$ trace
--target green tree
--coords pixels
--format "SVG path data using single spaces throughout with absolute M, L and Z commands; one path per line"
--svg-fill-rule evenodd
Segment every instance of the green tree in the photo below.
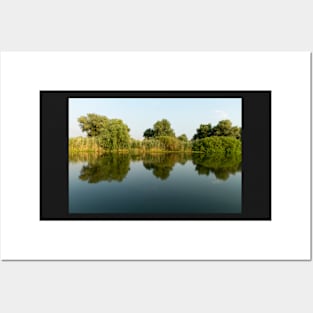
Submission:
M 177 139 L 177 138 L 169 136 L 161 136 L 157 138 L 160 141 L 161 145 L 165 151 L 181 151 L 183 147 L 182 146 L 182 142 Z
M 133 149 L 141 149 L 142 147 L 142 141 L 134 139 L 135 138 L 131 138 L 130 143 L 130 148 Z
M 236 126 L 235 126 L 231 128 L 231 136 L 236 138 L 237 139 L 241 139 L 241 128 Z
M 233 157 L 239 160 L 241 159 L 241 141 L 237 139 L 232 137 L 222 136 L 212 136 L 209 137 L 193 141 L 192 149 L 193 151 L 202 152 L 208 155 L 213 156 L 219 159 Z
M 232 134 L 232 122 L 229 120 L 222 120 L 214 127 L 212 131 L 212 135 L 217 136 L 231 136 Z
M 99 138 L 99 144 L 103 149 L 113 151 L 111 150 L 129 149 L 130 147 L 131 139 L 129 133 L 129 129 L 127 125 L 123 123 L 123 121 L 119 119 L 110 119 L 104 127 L 100 129 Z
M 162 119 L 161 121 L 157 121 L 154 125 L 153 128 L 155 136 L 156 137 L 162 136 L 166 136 L 175 137 L 175 133 L 171 126 L 170 122 L 166 119 Z
M 183 134 L 177 137 L 178 140 L 179 138 L 179 140 L 184 142 L 188 142 L 188 138 L 187 138 L 186 134 Z
M 200 139 L 202 139 L 208 137 L 212 135 L 212 127 L 210 123 L 208 124 L 201 124 L 199 128 L 198 128 L 196 133 L 193 137 L 193 140 Z
M 87 116 L 80 116 L 78 119 L 79 125 L 82 131 L 86 132 L 88 137 L 94 137 L 99 135 L 100 134 L 100 130 L 104 128 L 108 122 L 110 120 L 105 116 L 104 116 L 92 113 L 88 113 Z
M 148 138 L 153 138 L 155 135 L 155 133 L 153 129 L 149 128 L 147 129 L 146 129 L 143 135 L 145 138 L 150 139 Z

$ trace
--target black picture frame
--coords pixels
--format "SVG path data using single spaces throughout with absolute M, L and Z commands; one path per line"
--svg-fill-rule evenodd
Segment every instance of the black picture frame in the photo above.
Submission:
M 271 91 L 40 91 L 40 220 L 271 220 Z M 68 207 L 68 98 L 242 98 L 242 147 L 243 151 L 242 170 L 242 212 L 238 214 L 220 214 L 214 213 L 197 215 L 197 214 L 174 215 L 144 214 L 70 214 Z

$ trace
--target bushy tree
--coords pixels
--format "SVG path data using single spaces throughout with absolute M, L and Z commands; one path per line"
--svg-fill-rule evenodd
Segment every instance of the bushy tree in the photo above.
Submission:
M 129 149 L 131 140 L 130 137 L 129 133 L 129 129 L 127 125 L 123 123 L 123 121 L 119 119 L 110 119 L 105 126 L 101 130 L 100 128 L 99 139 L 99 143 L 102 148 L 106 150 L 110 150 Z
M 157 138 L 160 142 L 162 148 L 166 151 L 179 151 L 183 150 L 183 147 L 182 142 L 177 139 L 177 138 L 169 136 L 161 136 Z
M 198 128 L 196 133 L 193 137 L 193 140 L 200 139 L 202 139 L 208 137 L 212 135 L 212 127 L 210 123 L 208 124 L 201 124 L 199 128 Z
M 212 130 L 212 135 L 215 136 L 231 136 L 232 132 L 232 122 L 229 120 L 221 120 Z
M 110 150 L 129 149 L 130 145 L 130 139 L 129 132 L 130 130 L 126 124 L 122 120 L 118 119 L 110 119 L 105 116 L 94 114 L 89 112 L 86 116 L 82 116 L 78 118 L 79 124 L 83 132 L 86 132 L 88 137 L 96 137 L 98 145 L 105 150 Z
M 231 136 L 236 138 L 237 139 L 241 139 L 241 128 L 236 126 L 235 126 L 231 128 Z
M 153 129 L 149 128 L 148 129 L 147 128 L 143 134 L 144 137 L 148 139 L 151 138 L 153 138 L 155 135 L 155 133 Z
M 201 124 L 196 133 L 193 137 L 193 140 L 196 140 L 205 138 L 213 136 L 220 136 L 233 137 L 237 139 L 241 139 L 241 128 L 236 126 L 232 126 L 232 122 L 229 120 L 221 120 L 217 125 L 212 128 L 211 124 Z
M 186 134 L 183 134 L 177 137 L 180 141 L 187 142 L 188 142 L 188 138 L 187 138 Z
M 155 137 L 164 136 L 166 136 L 175 137 L 175 133 L 171 126 L 170 122 L 166 119 L 162 119 L 161 121 L 157 121 L 154 125 L 153 128 Z
M 212 136 L 209 137 L 193 141 L 192 149 L 193 151 L 202 152 L 208 155 L 213 155 L 218 158 L 225 157 L 236 157 L 241 158 L 241 141 L 237 139 L 232 137 L 220 136 Z
M 96 114 L 92 113 L 88 113 L 87 116 L 80 116 L 78 119 L 79 125 L 82 131 L 86 132 L 88 137 L 94 137 L 99 135 L 101 129 L 105 128 L 105 127 L 109 120 L 106 116 Z

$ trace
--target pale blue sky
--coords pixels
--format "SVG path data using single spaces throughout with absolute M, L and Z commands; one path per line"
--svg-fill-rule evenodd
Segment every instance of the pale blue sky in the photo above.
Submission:
M 88 113 L 94 113 L 107 116 L 109 118 L 116 118 L 121 119 L 127 124 L 130 129 L 130 136 L 136 139 L 142 139 L 144 131 L 148 128 L 152 128 L 155 122 L 164 118 L 170 121 L 171 125 L 175 132 L 176 136 L 185 133 L 190 140 L 200 125 L 210 123 L 214 126 L 221 120 L 226 119 L 230 119 L 234 126 L 241 126 L 241 98 L 69 98 L 69 137 L 82 136 L 86 135 L 80 131 L 77 118 Z

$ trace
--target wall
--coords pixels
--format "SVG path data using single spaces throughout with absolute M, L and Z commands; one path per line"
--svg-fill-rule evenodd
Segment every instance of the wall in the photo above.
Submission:
M 114 262 L 0 262 L 0 312 L 7 312 L 171 312 L 269 312 L 312 312 L 313 304 L 309 295 L 313 288 L 313 262 Z M 42 1 L 0 0 L 0 50 L 216 50 L 313 50 L 313 36 L 312 1 L 239 1 L 222 0 L 218 1 L 137 1 L 95 1 Z

